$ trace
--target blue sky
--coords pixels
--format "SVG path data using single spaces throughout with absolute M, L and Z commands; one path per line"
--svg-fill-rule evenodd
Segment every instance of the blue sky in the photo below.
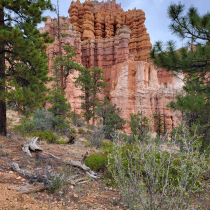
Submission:
M 142 9 L 145 13 L 146 18 L 145 25 L 147 29 L 147 31 L 150 35 L 152 45 L 153 44 L 157 41 L 163 41 L 165 42 L 169 40 L 175 40 L 177 43 L 177 47 L 180 47 L 186 42 L 181 40 L 174 35 L 173 36 L 168 28 L 170 21 L 167 15 L 167 10 L 168 6 L 172 3 L 176 3 L 180 2 L 186 5 L 186 9 L 193 5 L 197 8 L 200 14 L 204 14 L 208 12 L 210 12 L 210 0 L 172 0 L 174 1 L 168 0 L 116 0 L 117 3 L 121 3 L 122 8 L 126 11 L 129 9 L 134 9 L 136 6 L 136 9 Z M 62 16 L 69 17 L 68 10 L 72 0 L 61 0 L 59 1 L 60 9 L 60 15 Z M 45 16 L 49 15 L 52 17 L 56 17 L 56 14 L 48 11 L 47 10 L 44 14 Z M 52 3 L 56 5 L 57 4 L 57 0 L 51 0 Z M 79 1 L 84 2 L 84 0 Z M 43 26 L 44 24 L 39 25 Z M 105 0 L 106 3 L 107 0 Z

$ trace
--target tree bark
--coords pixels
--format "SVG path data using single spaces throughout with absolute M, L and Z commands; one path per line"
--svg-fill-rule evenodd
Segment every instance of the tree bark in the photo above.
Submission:
M 59 5 L 57 1 L 58 16 L 57 14 L 58 22 L 58 32 L 59 46 L 59 52 L 60 56 L 62 56 L 61 41 L 61 33 L 60 22 L 59 9 Z M 63 78 L 63 66 L 60 66 L 60 77 L 61 87 L 64 91 Z M 64 92 L 61 92 L 62 95 L 64 95 Z
M 6 136 L 7 135 L 6 122 L 6 111 L 5 94 L 5 56 L 3 52 L 2 54 L 0 54 L 0 135 L 2 135 Z M 2 7 L 0 10 L 0 28 L 2 29 L 4 26 L 4 10 Z M 4 40 L 0 40 L 0 50 L 2 53 L 4 50 Z
M 95 121 L 95 112 L 96 98 L 96 94 L 94 94 L 93 99 L 93 114 L 92 118 L 93 116 L 92 123 L 92 128 L 94 131 Z

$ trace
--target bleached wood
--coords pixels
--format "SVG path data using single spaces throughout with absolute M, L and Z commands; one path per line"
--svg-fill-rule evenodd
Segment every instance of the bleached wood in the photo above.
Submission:
M 50 186 L 51 182 L 51 180 L 45 176 L 43 175 L 37 175 L 26 171 L 22 169 L 20 169 L 19 165 L 17 163 L 13 162 L 11 168 L 15 171 L 21 175 L 25 178 L 29 180 L 33 183 L 44 183 L 45 186 Z M 52 176 L 53 178 L 53 175 Z
M 36 145 L 36 141 L 37 141 L 39 137 L 33 137 L 30 142 L 28 139 L 22 146 L 22 150 L 26 153 L 31 157 L 32 157 L 30 150 L 35 151 L 43 151 L 41 148 Z
M 38 150 L 39 151 L 43 151 L 41 148 L 36 145 L 36 141 L 37 141 L 39 137 L 33 137 L 29 145 L 30 149 L 33 151 L 37 151 Z
M 23 194 L 35 193 L 38 192 L 42 191 L 46 189 L 46 186 L 43 185 L 45 184 L 39 183 L 35 185 L 33 185 L 27 184 L 23 186 L 18 190 L 17 191 Z

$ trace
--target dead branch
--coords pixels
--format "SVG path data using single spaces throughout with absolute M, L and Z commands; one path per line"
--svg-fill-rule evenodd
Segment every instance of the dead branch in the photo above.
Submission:
M 76 180 L 70 179 L 67 180 L 67 183 L 70 183 L 72 185 L 76 185 L 77 183 L 81 183 L 79 184 L 87 182 L 85 181 L 86 179 L 84 176 L 83 178 L 77 179 Z M 81 182 L 84 181 L 86 182 Z
M 92 178 L 97 179 L 101 177 L 97 175 L 98 174 L 93 171 L 90 171 L 92 170 L 80 161 L 72 161 L 74 160 L 67 161 L 63 161 L 59 158 L 49 153 L 45 152 L 43 153 L 50 155 L 55 158 L 55 159 L 60 161 L 67 165 L 69 165 L 80 168 L 86 172 L 88 176 L 90 176 Z
M 46 188 L 50 186 L 51 182 L 51 180 L 54 176 L 54 174 L 49 175 L 49 177 L 48 177 L 45 175 L 34 174 L 21 169 L 20 168 L 18 164 L 14 162 L 13 161 L 11 168 L 16 172 L 23 176 L 25 178 L 29 180 L 30 182 L 35 183 L 44 183 L 44 184 Z
M 40 183 L 35 184 L 37 185 L 33 185 L 27 184 L 23 186 L 18 190 L 17 191 L 23 194 L 35 193 L 38 192 L 42 191 L 46 189 L 46 185 L 45 187 L 44 184 Z
M 32 156 L 30 152 L 30 150 L 35 151 L 42 151 L 42 149 L 36 145 L 36 141 L 37 141 L 39 137 L 33 137 L 29 143 L 28 139 L 22 146 L 22 150 L 26 153 L 31 157 L 32 157 Z

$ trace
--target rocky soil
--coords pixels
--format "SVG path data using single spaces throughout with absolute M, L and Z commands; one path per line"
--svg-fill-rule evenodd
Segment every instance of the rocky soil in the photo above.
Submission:
M 94 180 L 86 176 L 86 174 L 82 170 L 75 167 L 70 167 L 71 169 L 67 171 L 72 175 L 77 174 L 79 178 L 84 178 L 87 182 L 83 184 L 78 184 L 75 186 L 68 184 L 64 186 L 59 190 L 54 193 L 51 193 L 47 190 L 25 194 L 20 192 L 22 188 L 28 185 L 31 182 L 21 175 L 11 170 L 11 166 L 14 161 L 19 164 L 20 168 L 33 173 L 38 171 L 44 175 L 47 171 L 56 170 L 61 173 L 65 171 L 67 166 L 57 164 L 51 157 L 41 152 L 38 153 L 32 152 L 32 157 L 27 156 L 22 150 L 21 146 L 25 141 L 26 139 L 22 137 L 14 135 L 10 135 L 10 137 L 0 137 L 0 209 L 5 210 L 10 210 L 37 209 L 103 209 L 126 209 L 121 204 L 121 199 L 118 191 L 106 185 L 101 177 L 101 179 Z M 82 160 L 82 156 L 87 152 L 90 154 L 98 151 L 95 148 L 86 146 L 84 138 L 79 138 L 76 143 L 71 145 L 67 144 L 47 144 L 46 142 L 38 141 L 37 145 L 41 147 L 44 151 L 58 157 L 64 161 L 73 160 Z M 10 113 L 9 116 L 16 125 L 18 122 L 16 113 Z M 39 156 L 44 158 L 40 159 Z

